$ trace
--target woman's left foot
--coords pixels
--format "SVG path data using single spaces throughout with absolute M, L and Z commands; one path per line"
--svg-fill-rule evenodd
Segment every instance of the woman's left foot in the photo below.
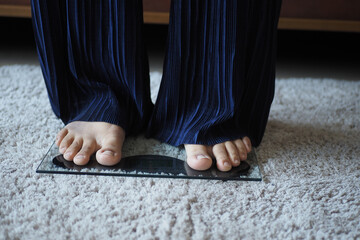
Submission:
M 212 164 L 212 157 L 216 158 L 216 162 L 217 168 L 221 171 L 229 171 L 234 167 L 239 166 L 240 162 L 247 159 L 247 155 L 251 150 L 251 142 L 248 137 L 244 137 L 244 138 L 231 141 L 228 141 L 211 146 L 202 145 L 198 144 L 184 144 L 187 155 L 187 164 L 192 168 L 196 170 L 206 170 L 210 168 Z

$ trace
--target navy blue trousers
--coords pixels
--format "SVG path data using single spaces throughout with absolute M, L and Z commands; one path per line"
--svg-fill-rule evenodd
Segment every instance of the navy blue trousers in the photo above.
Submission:
M 264 133 L 274 93 L 276 52 L 276 36 L 281 0 L 173 0 L 171 4 L 170 19 L 162 82 L 156 104 L 152 104 L 150 98 L 148 58 L 143 39 L 142 0 L 31 0 L 33 24 L 39 59 L 53 112 L 66 124 L 75 121 L 103 121 L 121 126 L 128 135 L 146 132 L 146 135 L 176 146 L 186 143 L 211 145 L 248 136 L 254 146 L 259 145 Z

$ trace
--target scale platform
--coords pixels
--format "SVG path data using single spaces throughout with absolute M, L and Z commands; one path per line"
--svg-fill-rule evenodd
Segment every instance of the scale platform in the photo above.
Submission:
M 65 160 L 59 153 L 58 147 L 53 143 L 49 150 L 42 160 L 36 171 L 37 173 L 58 174 L 76 174 L 95 175 L 114 176 L 137 177 L 176 178 L 191 179 L 223 180 L 248 181 L 261 181 L 262 179 L 256 156 L 256 149 L 249 153 L 246 161 L 242 161 L 240 165 L 227 172 L 222 172 L 216 169 L 215 161 L 210 169 L 203 171 L 192 170 L 186 163 L 186 154 L 183 147 L 176 147 L 140 136 L 127 138 L 124 143 L 121 161 L 117 165 L 109 167 L 98 164 L 94 154 L 88 164 L 83 166 L 79 166 L 70 161 Z

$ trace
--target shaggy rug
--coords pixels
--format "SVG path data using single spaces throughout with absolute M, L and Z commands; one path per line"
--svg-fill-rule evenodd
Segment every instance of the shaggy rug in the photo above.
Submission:
M 276 83 L 276 93 L 264 139 L 257 152 L 259 164 L 263 177 L 263 182 L 247 182 L 170 179 L 38 174 L 34 172 L 49 148 L 62 124 L 52 113 L 39 66 L 0 66 L 0 239 L 235 239 L 360 239 L 360 81 L 350 81 L 326 79 L 278 79 Z M 160 77 L 160 73 L 152 73 L 153 89 L 157 87 Z

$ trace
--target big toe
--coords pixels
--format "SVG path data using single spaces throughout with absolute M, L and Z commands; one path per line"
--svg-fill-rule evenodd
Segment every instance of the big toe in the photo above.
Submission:
M 187 164 L 193 169 L 203 171 L 201 170 L 206 170 L 210 168 L 212 164 L 212 160 L 205 145 L 191 144 L 185 144 L 185 148 L 187 155 Z
M 121 150 L 117 150 L 106 148 L 102 149 L 100 149 L 96 154 L 96 158 L 99 164 L 106 166 L 111 166 L 115 165 L 120 162 L 121 158 Z
M 113 136 L 108 136 L 102 141 L 101 148 L 97 151 L 96 156 L 97 161 L 101 164 L 107 166 L 111 166 L 115 165 L 120 162 L 121 158 L 121 153 L 122 147 L 124 140 L 124 136 L 122 135 L 111 135 Z

